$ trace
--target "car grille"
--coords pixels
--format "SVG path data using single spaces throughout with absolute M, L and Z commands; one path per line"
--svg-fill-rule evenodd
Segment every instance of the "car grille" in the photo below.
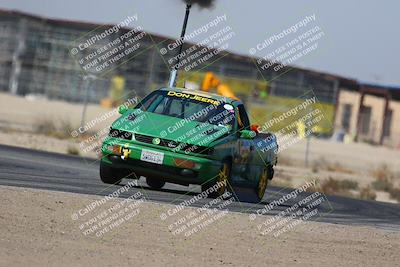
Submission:
M 152 144 L 153 137 L 148 136 L 139 134 L 135 134 L 135 139 L 140 142 L 148 143 Z
M 177 149 L 177 152 L 181 151 L 184 152 L 186 151 L 199 154 L 205 154 L 205 155 L 209 154 L 209 149 L 208 147 L 192 145 L 188 144 L 185 145 L 178 142 L 172 140 L 162 139 L 160 137 L 160 142 L 158 145 L 172 149 L 176 148 L 181 145 L 180 149 Z M 155 138 L 150 136 L 139 134 L 135 134 L 135 139 L 140 142 L 151 144 L 153 144 L 153 139 Z

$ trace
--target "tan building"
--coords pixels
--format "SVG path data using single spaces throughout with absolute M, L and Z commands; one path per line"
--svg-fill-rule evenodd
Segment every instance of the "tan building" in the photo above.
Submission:
M 372 85 L 361 84 L 356 87 L 351 89 L 347 88 L 340 88 L 338 97 L 338 101 L 335 119 L 335 125 L 336 129 L 341 129 L 350 136 L 353 140 L 370 142 L 376 144 L 381 144 L 396 148 L 400 148 L 400 88 L 387 87 Z

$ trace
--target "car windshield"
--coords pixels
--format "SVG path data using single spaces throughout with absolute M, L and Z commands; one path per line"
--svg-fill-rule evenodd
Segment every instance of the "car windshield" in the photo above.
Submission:
M 207 122 L 214 125 L 227 126 L 231 129 L 233 128 L 235 115 L 233 106 L 229 104 L 222 102 L 203 96 L 194 94 L 184 93 L 173 91 L 154 91 L 142 100 L 136 107 L 144 111 L 155 113 L 192 121 L 196 121 L 204 123 Z

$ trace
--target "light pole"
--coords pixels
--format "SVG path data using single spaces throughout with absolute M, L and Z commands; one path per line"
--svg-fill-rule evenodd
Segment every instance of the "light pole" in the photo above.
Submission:
M 179 48 L 177 55 L 177 61 L 174 68 L 171 70 L 169 83 L 169 87 L 173 87 L 176 85 L 176 81 L 178 69 L 178 65 L 180 61 L 180 55 L 183 49 L 184 39 L 185 34 L 188 20 L 190 12 L 191 6 L 191 4 L 187 4 L 186 6 L 186 10 L 182 28 L 180 39 L 181 40 Z

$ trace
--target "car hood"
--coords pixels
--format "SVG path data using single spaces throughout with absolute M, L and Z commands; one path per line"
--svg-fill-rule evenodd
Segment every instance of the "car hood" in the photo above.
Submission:
M 227 135 L 229 130 L 227 126 L 221 126 L 195 121 L 186 120 L 169 116 L 143 111 L 138 109 L 131 111 L 129 111 L 124 114 L 112 124 L 112 128 L 116 129 L 153 137 L 158 137 L 163 139 L 176 141 L 194 145 L 209 146 L 211 143 L 220 138 Z

